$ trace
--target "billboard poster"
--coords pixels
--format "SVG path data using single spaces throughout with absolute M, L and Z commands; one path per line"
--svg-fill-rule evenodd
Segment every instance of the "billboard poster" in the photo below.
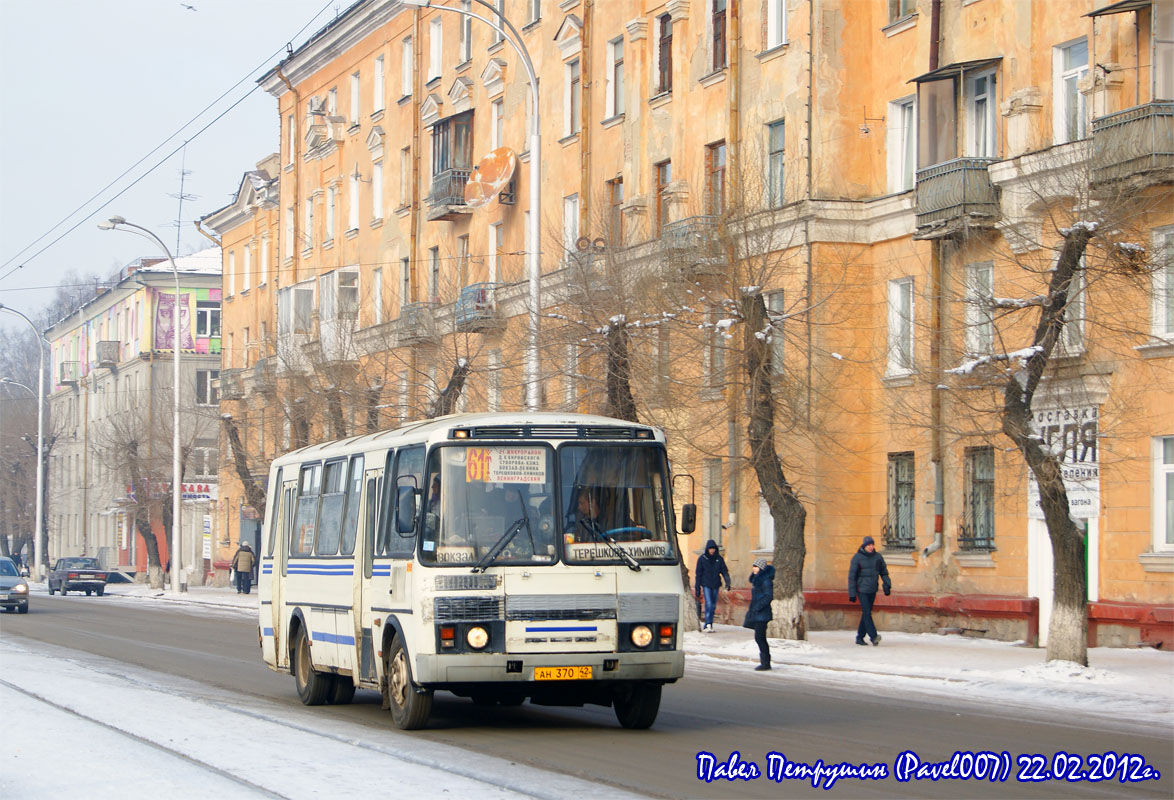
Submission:
M 155 330 L 155 350 L 173 349 L 174 345 L 177 321 L 178 325 L 180 346 L 181 350 L 192 350 L 194 346 L 191 323 L 190 294 L 180 293 L 177 311 L 176 294 L 159 293 L 156 307 Z
M 1070 516 L 1077 519 L 1096 518 L 1100 512 L 1099 496 L 1100 490 L 1098 435 L 1098 408 L 1094 405 L 1073 405 L 1065 407 L 1042 409 L 1034 412 L 1033 423 L 1034 432 L 1042 441 L 1045 448 L 1059 457 L 1061 470 L 1069 502 Z M 1038 484 L 1029 469 L 1028 476 L 1028 516 L 1032 519 L 1045 519 L 1040 501 Z

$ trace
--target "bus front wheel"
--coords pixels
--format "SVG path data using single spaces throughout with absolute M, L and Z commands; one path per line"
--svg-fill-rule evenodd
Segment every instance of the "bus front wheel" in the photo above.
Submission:
M 424 726 L 430 714 L 433 695 L 432 690 L 421 690 L 413 682 L 408 654 L 401 637 L 397 636 L 394 640 L 390 653 L 385 663 L 386 683 L 390 708 L 395 726 L 403 730 L 415 730 Z
M 657 716 L 661 699 L 662 686 L 658 684 L 636 684 L 627 692 L 617 695 L 613 701 L 614 709 L 618 720 L 623 727 L 629 729 L 647 729 L 653 724 Z
M 299 628 L 294 641 L 292 664 L 297 692 L 303 704 L 310 706 L 323 704 L 328 698 L 332 685 L 332 676 L 322 674 L 314 670 L 311 660 L 309 642 L 304 626 Z

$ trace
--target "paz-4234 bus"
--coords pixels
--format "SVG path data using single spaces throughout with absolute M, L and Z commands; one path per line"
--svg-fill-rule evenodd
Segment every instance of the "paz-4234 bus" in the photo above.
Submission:
M 350 702 L 357 687 L 380 691 L 397 727 L 410 730 L 426 725 L 435 691 L 444 690 L 483 704 L 611 705 L 624 728 L 648 728 L 656 719 L 663 686 L 683 676 L 681 619 L 687 599 L 682 589 L 671 478 L 662 432 L 653 428 L 606 417 L 549 413 L 456 415 L 300 449 L 276 459 L 271 467 L 260 570 L 260 642 L 264 660 L 275 671 L 292 673 L 300 699 L 308 705 Z M 693 531 L 696 510 L 691 502 L 681 507 L 680 532 Z

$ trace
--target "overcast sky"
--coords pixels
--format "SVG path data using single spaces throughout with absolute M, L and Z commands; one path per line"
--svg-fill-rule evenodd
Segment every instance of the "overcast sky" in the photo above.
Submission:
M 230 202 L 243 173 L 279 147 L 276 100 L 259 89 L 197 136 L 196 131 L 256 86 L 256 79 L 280 60 L 289 41 L 296 48 L 351 4 L 351 0 L 0 0 L 0 265 L 0 302 L 31 315 L 45 305 L 67 272 L 111 274 L 135 258 L 160 254 L 156 245 L 127 232 L 97 230 L 96 223 L 116 214 L 152 230 L 174 250 L 179 205 L 181 150 L 108 205 L 100 206 L 187 140 L 185 193 L 198 197 L 184 202 L 178 256 L 210 245 L 190 222 Z M 241 85 L 78 214 L 68 216 L 240 80 Z M 77 228 L 41 252 L 46 245 L 80 221 Z M 12 315 L 0 314 L 0 324 L 11 325 Z

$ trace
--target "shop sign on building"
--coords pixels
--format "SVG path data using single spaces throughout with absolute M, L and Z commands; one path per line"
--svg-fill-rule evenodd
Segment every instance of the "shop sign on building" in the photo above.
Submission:
M 1059 457 L 1062 475 L 1069 502 L 1070 516 L 1079 519 L 1096 518 L 1100 512 L 1100 486 L 1098 440 L 1098 409 L 1096 405 L 1074 405 L 1065 407 L 1036 410 L 1033 419 L 1034 432 L 1042 439 L 1045 448 Z M 1034 474 L 1028 471 L 1028 516 L 1032 519 L 1044 519 L 1039 493 L 1039 487 Z

